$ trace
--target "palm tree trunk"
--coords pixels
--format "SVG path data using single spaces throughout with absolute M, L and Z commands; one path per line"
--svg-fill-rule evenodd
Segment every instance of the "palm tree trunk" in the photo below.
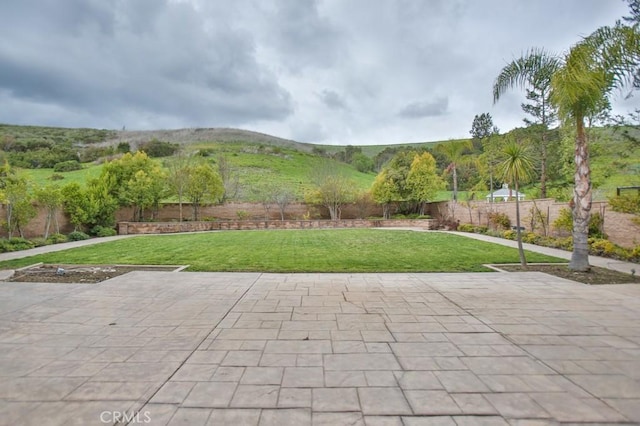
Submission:
M 457 170 L 455 164 L 454 164 L 452 168 L 453 176 L 453 200 L 456 201 L 457 201 L 457 189 L 458 187 L 457 182 Z
M 575 172 L 574 179 L 575 183 L 574 187 L 573 210 L 573 250 L 571 260 L 569 266 L 569 270 L 585 272 L 590 269 L 588 257 L 588 226 L 592 201 L 589 160 L 589 156 L 583 116 L 580 116 L 576 118 L 576 128 L 577 130 L 575 148 Z
M 518 248 L 521 266 L 525 270 L 527 266 L 527 263 L 523 247 L 522 240 L 520 213 L 519 197 L 518 195 L 519 187 L 518 183 L 517 174 L 516 175 L 515 183 L 516 197 L 516 232 Z

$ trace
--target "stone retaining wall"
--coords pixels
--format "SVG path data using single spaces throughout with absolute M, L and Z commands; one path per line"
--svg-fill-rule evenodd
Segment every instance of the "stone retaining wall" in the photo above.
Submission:
M 429 219 L 403 220 L 365 220 L 356 219 L 335 221 L 327 220 L 244 220 L 210 221 L 168 222 L 118 222 L 118 234 L 122 235 L 133 234 L 156 234 L 186 232 L 222 230 L 247 230 L 270 229 L 315 229 L 338 228 L 360 228 L 383 227 L 417 227 L 427 230 L 431 228 L 433 221 Z

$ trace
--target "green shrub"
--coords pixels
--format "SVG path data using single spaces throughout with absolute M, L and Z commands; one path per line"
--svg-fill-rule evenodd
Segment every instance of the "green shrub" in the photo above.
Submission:
M 151 141 L 145 142 L 138 146 L 138 150 L 146 153 L 150 157 L 167 157 L 172 155 L 176 153 L 179 149 L 179 145 L 175 143 L 160 141 L 156 139 L 152 139 Z
M 640 214 L 640 194 L 634 194 L 626 193 L 619 196 L 612 197 L 607 200 L 612 209 L 617 212 L 629 213 L 636 214 Z
M 35 247 L 34 243 L 26 239 L 19 237 L 14 237 L 7 240 L 8 242 L 13 248 L 14 249 L 10 251 L 26 250 Z
M 571 210 L 567 208 L 561 209 L 557 218 L 553 221 L 553 226 L 557 231 L 561 231 L 568 234 L 572 233 L 573 227 L 573 219 Z M 588 233 L 589 237 L 602 238 L 606 238 L 606 235 L 602 232 L 604 220 L 604 217 L 598 212 L 591 213 L 591 215 L 588 227 Z
M 535 244 L 537 244 L 539 240 L 540 239 L 538 235 L 532 232 L 527 232 L 522 234 L 522 241 L 526 243 Z
M 89 239 L 90 237 L 89 235 L 83 232 L 79 231 L 72 231 L 68 236 L 68 240 L 71 241 L 79 241 Z
M 566 233 L 572 233 L 573 223 L 572 214 L 571 210 L 567 208 L 564 208 L 559 211 L 559 215 L 554 221 L 552 225 L 558 231 L 562 231 Z
M 591 214 L 588 229 L 588 236 L 598 238 L 606 239 L 607 237 L 603 231 L 604 223 L 604 217 L 600 213 L 596 212 Z
M 505 239 L 514 240 L 516 240 L 517 236 L 517 235 L 516 231 L 512 230 L 505 230 L 502 235 Z
M 465 232 L 484 234 L 488 234 L 488 229 L 486 226 L 467 224 L 460 224 L 457 229 L 458 231 Z
M 39 247 L 48 245 L 52 244 L 46 239 L 41 237 L 37 238 L 32 238 L 31 241 L 34 245 L 34 247 Z
M 250 213 L 244 210 L 238 210 L 236 213 L 237 216 L 239 220 L 245 220 L 249 219 L 250 215 Z
M 603 256 L 612 255 L 615 251 L 615 245 L 611 242 L 609 240 L 597 238 L 589 238 L 588 242 L 589 244 L 590 252 L 595 255 L 599 256 Z
M 460 224 L 457 229 L 458 231 L 463 232 L 470 232 L 470 233 L 474 232 L 474 226 L 471 224 Z
M 509 230 L 511 227 L 511 221 L 509 217 L 505 213 L 495 212 L 490 212 L 488 215 L 489 222 L 495 229 L 502 230 Z
M 48 243 L 50 244 L 66 243 L 68 240 L 67 236 L 58 233 L 50 235 L 47 239 Z
M 13 247 L 5 238 L 1 238 L 3 239 L 0 239 L 0 253 L 2 253 L 14 251 Z
M 97 237 L 106 237 L 113 236 L 117 235 L 117 231 L 114 228 L 97 225 L 91 229 L 91 234 Z
M 49 180 L 56 181 L 65 179 L 66 178 L 62 175 L 57 173 L 55 173 L 48 177 Z
M 80 170 L 82 169 L 82 165 L 76 160 L 70 160 L 68 161 L 60 162 L 54 165 L 54 172 L 67 172 L 71 171 Z

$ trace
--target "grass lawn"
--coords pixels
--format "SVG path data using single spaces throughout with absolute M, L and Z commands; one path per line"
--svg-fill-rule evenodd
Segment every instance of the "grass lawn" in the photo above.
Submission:
M 188 271 L 239 271 L 284 272 L 457 272 L 488 271 L 482 264 L 491 263 L 518 263 L 518 254 L 516 249 L 449 234 L 434 232 L 429 233 L 408 231 L 365 229 L 344 229 L 340 230 L 279 230 L 257 231 L 228 231 L 190 234 L 141 236 L 0 263 L 0 269 L 14 268 L 41 262 L 52 264 L 136 264 L 169 265 L 184 264 L 191 265 Z M 526 258 L 531 262 L 560 262 L 560 259 L 529 252 Z

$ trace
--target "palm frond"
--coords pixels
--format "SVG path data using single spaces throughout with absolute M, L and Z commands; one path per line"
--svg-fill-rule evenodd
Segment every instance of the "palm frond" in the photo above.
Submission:
M 537 89 L 548 87 L 552 76 L 562 65 L 560 58 L 540 48 L 531 48 L 520 57 L 507 64 L 501 71 L 494 83 L 493 90 L 493 96 L 494 104 L 509 89 L 514 87 L 523 88 L 530 86 Z

